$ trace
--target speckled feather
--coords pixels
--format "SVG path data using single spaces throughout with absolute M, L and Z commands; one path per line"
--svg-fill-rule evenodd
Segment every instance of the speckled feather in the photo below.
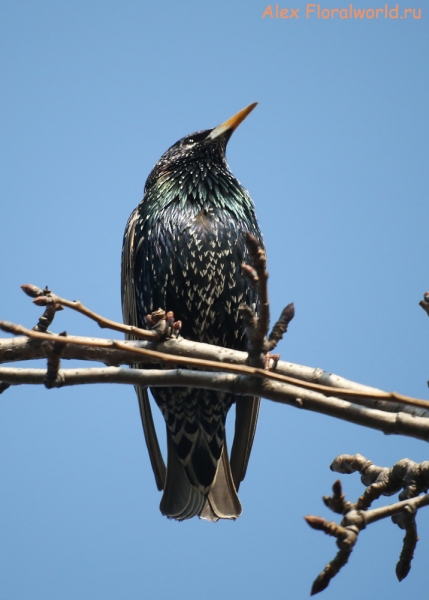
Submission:
M 249 261 L 244 237 L 248 231 L 261 240 L 252 200 L 229 169 L 225 157 L 225 150 L 231 131 L 212 141 L 206 141 L 211 129 L 188 136 L 170 148 L 156 164 L 146 183 L 143 200 L 130 216 L 123 244 L 133 245 L 132 277 L 134 285 L 138 325 L 144 326 L 144 316 L 159 308 L 175 311 L 175 318 L 183 321 L 182 336 L 188 339 L 239 349 L 245 349 L 243 329 L 237 308 L 243 302 L 255 307 L 257 302 L 256 294 L 241 273 L 241 264 Z M 167 430 L 178 458 L 192 487 L 201 494 L 207 494 L 213 486 L 225 441 L 225 421 L 228 410 L 236 399 L 230 394 L 183 388 L 153 388 L 152 393 L 166 421 Z

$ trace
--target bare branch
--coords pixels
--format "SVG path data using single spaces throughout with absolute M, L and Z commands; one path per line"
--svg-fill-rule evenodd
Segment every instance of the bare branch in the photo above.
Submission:
M 287 329 L 290 322 L 293 319 L 295 312 L 293 303 L 289 303 L 283 310 L 278 320 L 275 324 L 268 338 L 270 345 L 270 350 L 274 349 L 282 338 Z
M 315 516 L 304 517 L 311 527 L 336 537 L 339 551 L 335 557 L 318 576 L 312 585 L 312 595 L 326 589 L 330 581 L 347 562 L 356 543 L 360 532 L 369 525 L 384 518 L 392 517 L 392 521 L 405 531 L 402 550 L 396 568 L 396 575 L 400 581 L 405 578 L 410 570 L 412 560 L 418 539 L 415 517 L 419 508 L 429 505 L 429 494 L 426 493 L 429 486 L 429 461 L 418 464 L 405 458 L 390 468 L 378 467 L 360 454 L 352 456 L 348 455 L 341 455 L 332 462 L 331 469 L 338 472 L 349 474 L 356 471 L 360 472 L 363 483 L 369 484 L 364 493 L 355 504 L 345 501 L 341 488 L 341 484 L 338 480 L 333 487 L 333 497 L 323 497 L 325 504 L 333 511 L 344 515 L 340 525 Z M 367 510 L 371 503 L 382 495 L 389 496 L 402 489 L 399 497 L 402 501 L 376 509 Z
M 106 328 L 131 335 L 138 339 L 153 340 L 159 338 L 155 332 L 141 329 L 116 322 L 97 314 L 86 307 L 79 301 L 72 301 L 59 297 L 47 288 L 43 290 L 32 284 L 25 284 L 20 287 L 26 294 L 34 298 L 33 302 L 38 306 L 55 307 L 54 310 L 59 310 L 58 306 L 71 308 L 94 321 L 102 328 Z
M 270 322 L 270 318 L 267 281 L 268 281 L 268 273 L 266 269 L 266 254 L 264 249 L 252 234 L 246 233 L 246 245 L 248 249 L 252 265 L 242 265 L 242 274 L 257 288 L 259 301 L 259 315 L 257 316 L 251 307 L 244 304 L 239 307 L 239 311 L 243 320 L 247 339 L 248 363 L 253 366 L 263 368 L 265 364 L 265 356 L 268 350 L 267 345 L 267 336 Z
M 186 384 L 211 389 L 231 391 L 237 394 L 254 396 L 258 395 L 274 401 L 318 412 L 390 433 L 406 435 L 429 440 L 428 402 L 385 392 L 357 384 L 317 369 L 279 362 L 274 372 L 246 364 L 248 354 L 179 339 L 168 339 L 155 342 L 141 341 L 120 341 L 69 336 L 64 337 L 32 330 L 6 322 L 0 322 L 0 328 L 9 332 L 26 335 L 31 339 L 0 340 L 0 362 L 9 362 L 31 358 L 47 357 L 46 342 L 65 345 L 62 351 L 63 358 L 81 358 L 100 361 L 108 365 L 158 363 L 215 371 L 219 374 L 186 371 L 186 377 L 178 370 L 170 373 L 174 385 L 180 385 L 186 378 Z M 49 291 L 31 286 L 24 286 L 25 291 L 42 303 L 69 306 L 98 321 L 102 321 L 105 327 L 132 332 L 129 328 L 99 316 L 78 303 L 65 300 Z M 52 376 L 48 377 L 49 384 L 77 384 L 65 370 L 55 371 L 59 366 L 58 356 L 54 367 L 50 366 Z M 163 322 L 163 331 L 174 331 L 174 317 L 160 310 L 150 317 L 156 329 Z M 265 257 L 257 246 L 256 270 L 249 269 L 249 276 L 266 283 Z M 136 371 L 133 383 L 145 386 L 160 386 L 155 370 L 150 373 Z M 24 383 L 28 370 L 16 371 L 12 373 L 5 370 L 0 390 L 4 390 L 11 383 Z M 279 331 L 271 335 L 278 340 L 294 312 L 289 306 L 283 313 L 278 325 Z M 117 374 L 107 370 L 101 376 L 103 381 L 129 382 L 129 375 Z M 94 370 L 86 370 L 84 382 L 94 382 L 97 376 Z M 231 378 L 221 377 L 218 372 L 235 375 Z M 168 372 L 163 370 L 162 375 L 164 386 Z M 268 300 L 266 289 L 262 293 L 262 298 Z M 56 379 L 61 375 L 67 382 Z M 407 413 L 412 414 L 414 419 L 410 418 Z M 159 340 L 160 332 L 155 336 Z
M 147 387 L 172 386 L 190 386 L 221 391 L 226 391 L 236 395 L 251 396 L 257 395 L 276 402 L 316 412 L 382 431 L 386 434 L 403 435 L 429 441 L 429 420 L 421 417 L 412 417 L 404 413 L 391 413 L 359 406 L 348 401 L 333 397 L 328 397 L 320 393 L 295 386 L 288 383 L 258 379 L 251 375 L 225 374 L 184 369 L 164 370 L 149 369 L 145 370 L 134 370 L 109 367 L 102 369 L 78 369 L 60 370 L 62 385 L 74 385 L 86 383 L 125 383 Z M 32 384 L 44 382 L 45 371 L 37 369 L 19 369 L 1 368 L 0 373 L 0 380 L 16 385 L 22 383 Z
M 323 496 L 323 500 L 324 504 L 334 512 L 340 514 L 345 514 L 353 508 L 353 504 L 345 500 L 345 496 L 342 492 L 341 482 L 338 479 L 333 485 L 333 496 Z
M 258 289 L 259 303 L 259 316 L 257 321 L 256 336 L 262 340 L 267 336 L 270 324 L 270 318 L 268 292 L 268 286 L 267 284 L 269 275 L 266 269 L 266 253 L 254 236 L 247 232 L 246 239 L 246 243 L 256 275 L 255 281 Z
M 343 527 L 334 522 L 328 521 L 320 517 L 312 516 L 306 516 L 305 519 L 309 526 L 316 530 L 322 531 L 326 534 L 336 538 L 340 549 L 332 561 L 327 564 L 322 572 L 317 577 L 313 583 L 311 590 L 311 596 L 319 593 L 328 587 L 331 580 L 348 561 L 354 545 L 356 543 L 358 532 L 354 526 Z
M 429 441 L 429 402 L 371 388 L 316 369 L 279 361 L 274 372 L 263 368 L 265 354 L 279 342 L 294 314 L 293 304 L 286 306 L 268 338 L 269 320 L 266 261 L 265 252 L 249 235 L 247 242 L 254 267 L 243 265 L 243 272 L 258 288 L 262 308 L 258 318 L 248 306 L 241 307 L 249 340 L 249 354 L 185 340 L 177 337 L 182 323 L 174 321 L 174 315 L 159 309 L 147 318 L 153 329 L 149 332 L 117 323 L 94 313 L 79 302 L 61 298 L 50 291 L 28 285 L 22 287 L 37 305 L 47 307 L 34 330 L 0 320 L 0 329 L 13 334 L 27 336 L 8 340 L 0 339 L 0 362 L 10 362 L 32 358 L 47 358 L 47 369 L 0 368 L 0 393 L 11 385 L 30 384 L 44 384 L 47 388 L 98 383 L 117 383 L 147 387 L 191 387 L 228 392 L 234 395 L 252 398 L 258 396 L 280 403 L 317 412 L 392 434 L 403 435 Z M 323 498 L 327 507 L 344 517 L 339 525 L 316 516 L 305 517 L 310 526 L 336 538 L 339 551 L 314 582 L 311 594 L 321 592 L 347 562 L 357 541 L 360 531 L 370 524 L 388 516 L 405 532 L 403 547 L 395 570 L 399 581 L 408 575 L 418 539 L 415 517 L 418 509 L 429 504 L 429 462 L 420 464 L 404 459 L 390 469 L 378 467 L 361 455 L 341 455 L 332 464 L 331 469 L 345 473 L 359 471 L 366 490 L 354 504 L 346 500 L 339 480 L 333 485 L 333 496 Z M 47 331 L 56 313 L 62 306 L 70 307 L 95 321 L 102 327 L 125 333 L 140 341 L 124 341 L 57 335 Z M 61 369 L 60 357 L 104 362 L 107 368 Z M 378 509 L 370 509 L 372 503 L 382 495 L 391 495 L 401 490 L 398 502 Z M 171 365 L 170 369 L 129 369 L 116 366 L 123 364 L 135 366 L 149 363 Z M 429 304 L 429 294 L 425 294 L 425 303 Z
M 310 389 L 316 389 L 327 393 L 334 390 L 340 397 L 352 397 L 361 404 L 373 407 L 373 397 L 381 398 L 382 402 L 378 408 L 391 412 L 405 411 L 425 417 L 429 405 L 427 401 L 402 396 L 395 393 L 387 394 L 379 390 L 358 384 L 324 371 L 290 363 L 280 363 L 276 362 L 276 372 L 286 378 L 270 376 L 275 379 L 303 385 L 300 381 L 320 381 L 319 385 L 306 385 Z M 180 330 L 181 321 L 174 323 L 173 314 L 160 309 L 147 318 L 154 324 L 154 339 L 158 341 L 157 348 L 161 353 L 156 354 L 143 353 L 146 357 L 168 362 L 168 358 L 162 353 L 194 357 L 198 354 L 199 366 L 206 367 L 210 365 L 201 361 L 213 359 L 216 363 L 222 362 L 243 364 L 248 362 L 248 354 L 204 344 L 180 340 L 180 347 L 176 347 L 173 340 L 164 340 L 165 348 L 160 348 L 160 342 L 166 333 Z M 134 329 L 97 315 L 79 302 L 66 300 L 54 294 L 49 290 L 28 284 L 21 286 L 26 294 L 44 304 L 55 302 L 57 307 L 61 304 L 68 306 L 101 323 L 105 326 L 132 334 Z M 78 358 L 101 361 L 107 364 L 136 364 L 136 359 L 131 363 L 123 354 L 127 342 L 110 342 L 106 347 L 106 340 L 90 339 L 88 344 L 91 348 L 89 358 L 84 356 L 85 352 L 80 352 Z M 249 234 L 248 239 L 250 253 L 255 260 L 258 271 L 247 265 L 243 266 L 248 276 L 262 286 L 259 292 L 268 302 L 266 262 L 266 257 L 255 238 Z M 8 348 L 6 340 L 0 340 L 0 362 L 8 362 L 41 356 L 34 347 L 29 345 L 23 348 L 21 343 L 21 353 L 17 352 L 16 344 L 12 341 L 13 348 Z M 293 305 L 287 305 L 269 338 L 280 339 L 294 313 Z M 10 325 L 8 331 L 23 332 L 34 337 L 27 329 L 3 321 L 3 325 Z M 84 347 L 86 338 L 73 338 L 77 344 Z M 413 407 L 421 406 L 425 411 L 408 410 L 407 404 Z M 96 348 L 112 348 L 114 352 L 104 351 L 97 354 Z M 37 356 L 28 356 L 30 348 Z M 143 357 L 137 364 L 146 362 Z M 143 334 L 148 333 L 144 330 L 137 330 Z M 188 362 L 198 367 L 197 362 Z M 362 392 L 362 398 L 355 392 Z M 266 372 L 259 376 L 268 376 Z
M 419 304 L 425 311 L 428 315 L 429 317 L 429 292 L 426 292 L 424 295 L 423 300 L 419 302 Z
M 155 344 L 148 342 L 122 341 L 114 345 L 107 344 L 105 339 L 69 336 L 67 345 L 63 353 L 63 358 L 98 361 L 107 365 L 132 364 L 144 364 L 151 361 L 141 353 L 138 359 L 129 353 L 131 348 L 149 349 L 156 348 L 164 354 L 212 361 L 218 364 L 246 364 L 247 353 L 202 343 L 193 342 L 182 338 L 164 340 Z M 404 412 L 418 416 L 429 416 L 429 403 L 424 400 L 413 399 L 393 393 L 389 394 L 378 389 L 355 382 L 317 368 L 279 361 L 276 368 L 276 374 L 288 377 L 288 381 L 309 382 L 323 387 L 314 385 L 314 389 L 331 390 L 334 395 L 349 395 L 355 402 L 359 401 L 362 405 L 390 412 Z M 5 363 L 46 357 L 41 345 L 26 337 L 18 337 L 13 339 L 0 338 L 0 363 Z M 117 347 L 121 343 L 124 350 Z
M 418 540 L 417 528 L 415 520 L 415 511 L 408 510 L 403 513 L 403 519 L 405 522 L 405 535 L 403 541 L 403 546 L 400 557 L 395 569 L 398 580 L 401 581 L 407 576 L 411 568 L 411 564 Z
M 64 309 L 59 303 L 53 301 L 43 305 L 47 307 L 34 328 L 35 331 L 39 331 L 45 333 L 53 322 L 56 312 Z M 47 287 L 43 290 L 40 288 L 31 284 L 25 284 L 20 287 L 27 295 L 33 298 L 38 298 L 52 293 Z
M 362 398 L 372 399 L 377 398 L 381 401 L 386 400 L 395 400 L 412 405 L 428 408 L 429 403 L 423 400 L 402 396 L 395 393 L 388 393 L 380 391 L 370 392 L 357 392 L 352 390 L 333 388 L 329 386 L 307 382 L 278 373 L 259 368 L 246 365 L 238 365 L 201 359 L 187 358 L 141 347 L 131 346 L 125 342 L 97 339 L 82 338 L 71 336 L 65 338 L 57 335 L 38 332 L 6 321 L 0 321 L 0 329 L 9 333 L 22 334 L 38 340 L 54 341 L 63 344 L 73 344 L 92 347 L 114 349 L 127 352 L 131 355 L 143 357 L 141 362 L 158 362 L 179 364 L 236 373 L 251 375 L 256 377 L 280 382 L 289 383 L 311 390 L 319 391 L 325 394 L 334 394 L 338 397 L 349 398 L 359 403 Z M 126 362 L 132 364 L 137 362 L 135 358 L 131 361 Z
M 244 304 L 239 307 L 239 311 L 242 317 L 248 342 L 248 364 L 259 367 L 269 366 L 265 357 L 267 353 L 274 349 L 285 333 L 288 325 L 294 316 L 294 307 L 291 303 L 285 308 L 269 336 L 267 337 L 270 325 L 270 316 L 268 292 L 268 273 L 266 269 L 267 260 L 265 250 L 253 235 L 247 232 L 246 243 L 253 266 L 242 264 L 242 272 L 257 289 L 259 300 L 259 316 L 248 306 Z M 280 355 L 276 355 L 274 365 L 276 366 Z
M 60 358 L 65 346 L 64 344 L 60 344 L 57 342 L 49 343 L 51 342 L 43 342 L 44 349 L 47 357 L 47 370 L 44 382 L 47 389 L 50 389 L 54 387 L 60 387 L 61 383 L 61 378 L 59 374 L 60 366 L 61 363 Z M 66 336 L 66 331 L 60 334 L 60 336 Z

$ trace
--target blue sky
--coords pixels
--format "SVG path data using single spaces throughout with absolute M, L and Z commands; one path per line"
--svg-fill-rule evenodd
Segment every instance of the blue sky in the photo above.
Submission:
M 427 399 L 429 321 L 417 303 L 429 287 L 428 250 L 428 116 L 429 34 L 424 3 L 398 4 L 400 16 L 405 8 L 422 9 L 421 19 L 373 19 L 305 18 L 305 2 L 278 6 L 300 8 L 298 19 L 262 18 L 267 0 L 147 3 L 132 1 L 3 1 L 0 8 L 1 97 L 1 276 L 0 318 L 34 326 L 40 313 L 19 290 L 20 283 L 48 284 L 57 294 L 80 301 L 113 319 L 121 319 L 119 281 L 122 236 L 128 216 L 141 199 L 144 181 L 160 155 L 181 136 L 219 124 L 252 101 L 260 104 L 236 132 L 228 145 L 228 161 L 234 173 L 253 196 L 268 252 L 273 317 L 290 301 L 295 301 L 296 317 L 279 349 L 282 359 L 318 367 L 367 384 Z M 57 390 L 19 387 L 6 391 L 0 402 L 0 595 L 8 600 L 180 598 L 306 598 L 314 578 L 334 553 L 333 541 L 308 529 L 302 517 L 307 514 L 329 515 L 320 501 L 335 479 L 328 466 L 336 454 L 360 452 L 379 464 L 390 465 L 400 458 L 428 459 L 427 445 L 414 440 L 393 438 L 346 423 L 264 402 L 248 475 L 239 493 L 245 510 L 236 523 L 170 522 L 158 512 L 159 499 L 145 449 L 134 390 L 116 385 Z M 393 574 L 403 535 L 389 523 L 378 523 L 363 534 L 349 564 L 324 593 L 325 599 L 412 596 L 428 585 L 429 512 L 422 511 L 418 519 L 421 539 L 410 575 L 400 585 Z M 57 316 L 55 328 L 77 334 L 102 335 L 96 326 L 66 311 Z M 362 489 L 357 477 L 342 478 L 347 495 L 354 500 Z M 355 1 L 354 8 L 376 9 L 385 5 Z M 321 9 L 350 6 L 326 1 Z

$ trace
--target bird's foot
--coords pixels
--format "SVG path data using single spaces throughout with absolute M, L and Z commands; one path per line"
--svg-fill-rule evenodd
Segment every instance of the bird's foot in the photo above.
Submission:
M 168 311 L 166 315 L 166 319 L 167 325 L 170 329 L 170 336 L 174 336 L 173 335 L 177 338 L 179 336 L 182 326 L 182 321 L 179 320 L 177 321 L 174 320 L 174 312 L 172 311 Z
M 278 363 L 280 359 L 280 354 L 275 354 L 267 353 L 265 359 L 265 370 L 274 371 L 275 371 Z
M 151 325 L 151 330 L 156 332 L 158 340 L 169 338 L 173 336 L 178 337 L 180 333 L 183 322 L 174 320 L 174 314 L 171 310 L 167 312 L 162 309 L 159 309 L 146 316 L 146 320 L 149 325 Z

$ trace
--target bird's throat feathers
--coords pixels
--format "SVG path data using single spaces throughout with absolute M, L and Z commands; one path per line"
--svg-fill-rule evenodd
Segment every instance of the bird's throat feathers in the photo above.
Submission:
M 179 210 L 184 209 L 193 213 L 205 209 L 223 209 L 231 212 L 235 218 L 244 219 L 254 212 L 254 205 L 248 193 L 231 172 L 225 160 L 221 164 L 213 162 L 204 157 L 197 159 L 193 158 L 192 162 L 185 160 L 163 165 L 158 162 L 147 180 L 144 197 L 141 204 L 143 211 L 147 213 L 154 211 L 158 213 L 172 204 L 176 204 Z

